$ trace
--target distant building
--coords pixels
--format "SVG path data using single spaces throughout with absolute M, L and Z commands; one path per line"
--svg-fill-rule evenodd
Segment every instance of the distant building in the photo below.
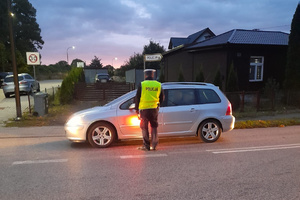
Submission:
M 269 78 L 273 78 L 282 85 L 284 78 L 285 68 L 289 34 L 281 32 L 273 31 L 247 30 L 235 29 L 216 36 L 208 28 L 191 35 L 187 38 L 177 38 L 171 37 L 169 45 L 169 50 L 163 54 L 164 70 L 165 81 L 178 81 L 179 72 L 182 71 L 185 81 L 194 81 L 201 68 L 206 82 L 213 82 L 218 69 L 220 69 L 222 80 L 222 86 L 224 92 L 228 75 L 230 65 L 233 64 L 238 76 L 238 82 L 239 90 L 252 91 L 262 89 Z

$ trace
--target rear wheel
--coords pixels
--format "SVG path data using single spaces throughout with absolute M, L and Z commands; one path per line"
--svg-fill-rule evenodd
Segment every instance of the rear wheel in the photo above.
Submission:
M 92 146 L 98 148 L 105 148 L 109 146 L 113 143 L 116 138 L 116 132 L 113 126 L 107 123 L 103 122 L 98 122 L 90 127 L 88 131 L 88 140 L 91 145 Z
M 219 122 L 215 120 L 211 119 L 209 120 L 205 120 L 207 121 L 202 122 L 198 130 L 198 137 L 202 139 L 205 142 L 210 143 L 214 142 L 218 140 L 221 134 L 222 130 Z
M 9 93 L 5 93 L 5 97 L 8 98 L 10 97 L 10 94 Z

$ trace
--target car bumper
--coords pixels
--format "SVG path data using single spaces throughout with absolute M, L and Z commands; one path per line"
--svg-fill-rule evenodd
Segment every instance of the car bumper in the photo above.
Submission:
M 232 131 L 230 130 L 234 129 L 235 121 L 235 117 L 231 115 L 227 116 L 224 116 L 221 120 L 223 131 L 223 132 Z
M 7 87 L 5 86 L 1 89 L 3 89 L 3 91 L 5 94 L 10 93 L 14 93 L 15 91 L 15 90 L 14 86 Z M 30 90 L 31 89 L 27 86 L 21 85 L 19 85 L 19 91 L 22 92 L 29 92 Z
M 81 125 L 77 126 L 71 126 L 65 125 L 64 127 L 66 135 L 66 136 L 70 141 L 77 142 L 82 142 L 86 141 L 86 130 L 85 126 Z

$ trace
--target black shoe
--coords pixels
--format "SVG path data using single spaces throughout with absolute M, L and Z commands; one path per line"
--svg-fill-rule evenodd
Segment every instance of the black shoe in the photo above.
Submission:
M 150 151 L 150 148 L 147 148 L 144 146 L 140 147 L 139 147 L 136 149 L 146 151 Z

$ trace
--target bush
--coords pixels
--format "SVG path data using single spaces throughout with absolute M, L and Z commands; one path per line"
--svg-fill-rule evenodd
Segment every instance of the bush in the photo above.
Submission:
M 60 91 L 59 100 L 61 104 L 67 104 L 71 102 L 74 96 L 74 94 L 75 84 L 84 80 L 84 77 L 83 68 L 73 68 L 64 80 L 63 80 Z

